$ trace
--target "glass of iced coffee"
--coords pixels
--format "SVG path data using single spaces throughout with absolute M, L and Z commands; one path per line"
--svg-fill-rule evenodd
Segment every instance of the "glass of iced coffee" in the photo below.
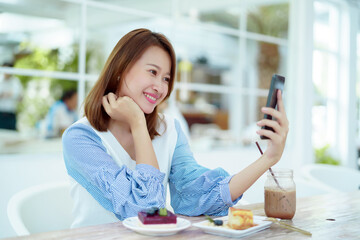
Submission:
M 273 169 L 271 173 L 270 169 L 267 173 L 267 179 L 265 183 L 264 190 L 265 205 L 264 205 L 266 216 L 271 217 L 285 219 L 291 219 L 294 217 L 296 209 L 296 188 L 295 183 L 293 179 L 293 171 L 290 169 Z

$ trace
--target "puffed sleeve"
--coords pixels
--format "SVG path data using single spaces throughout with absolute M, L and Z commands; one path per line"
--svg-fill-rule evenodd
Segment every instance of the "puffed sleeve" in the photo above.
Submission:
M 177 142 L 173 157 L 169 179 L 169 183 L 171 196 L 171 205 L 176 213 L 191 216 L 196 216 L 204 214 L 213 215 L 226 215 L 229 207 L 234 205 L 242 196 L 232 202 L 228 183 L 231 178 L 227 172 L 221 168 L 217 168 L 213 170 L 208 169 L 197 164 L 190 149 L 186 138 L 179 124 L 176 120 L 175 125 L 178 135 Z
M 91 127 L 80 123 L 77 123 L 68 128 L 63 135 L 63 153 L 66 167 L 69 175 L 73 178 L 87 190 L 105 209 L 114 213 L 118 219 L 122 220 L 128 217 L 136 216 L 138 211 L 150 207 L 165 207 L 165 192 L 163 182 L 165 174 L 152 166 L 145 164 L 137 164 L 133 171 L 124 165 L 119 166 L 107 152 L 100 138 Z

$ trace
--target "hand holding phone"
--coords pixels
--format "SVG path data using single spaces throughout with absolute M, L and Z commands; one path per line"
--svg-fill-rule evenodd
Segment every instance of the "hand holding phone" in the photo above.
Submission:
M 281 92 L 283 92 L 285 81 L 285 77 L 284 77 L 280 75 L 274 74 L 272 77 L 271 83 L 267 99 L 267 102 L 266 107 L 275 108 L 277 104 L 277 90 L 281 90 Z M 271 115 L 266 114 L 265 113 L 263 118 L 272 120 L 273 119 Z M 274 131 L 273 128 L 266 126 L 265 126 L 261 128 L 269 130 Z M 268 139 L 268 137 L 264 136 L 260 136 L 261 139 Z

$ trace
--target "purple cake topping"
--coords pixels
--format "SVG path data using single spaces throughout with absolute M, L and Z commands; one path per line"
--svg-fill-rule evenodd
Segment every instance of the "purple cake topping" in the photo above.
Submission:
M 147 213 L 149 212 L 147 211 L 142 211 L 138 213 L 138 217 L 143 224 L 176 224 L 177 220 L 177 216 L 176 215 L 169 211 L 167 211 L 167 216 L 161 216 L 159 215 L 159 211 L 155 211 L 155 213 L 151 215 Z

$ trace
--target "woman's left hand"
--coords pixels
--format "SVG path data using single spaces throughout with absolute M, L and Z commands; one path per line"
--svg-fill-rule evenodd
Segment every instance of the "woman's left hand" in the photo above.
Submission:
M 281 91 L 279 89 L 277 92 L 277 97 L 278 101 L 277 106 L 278 106 L 278 110 L 272 108 L 264 107 L 262 108 L 262 112 L 271 116 L 277 120 L 262 119 L 256 124 L 261 127 L 265 126 L 272 127 L 274 131 L 263 129 L 258 130 L 257 134 L 265 136 L 269 138 L 267 148 L 264 154 L 270 161 L 271 166 L 277 163 L 280 159 L 282 155 L 285 145 L 289 128 L 289 124 L 284 107 Z

